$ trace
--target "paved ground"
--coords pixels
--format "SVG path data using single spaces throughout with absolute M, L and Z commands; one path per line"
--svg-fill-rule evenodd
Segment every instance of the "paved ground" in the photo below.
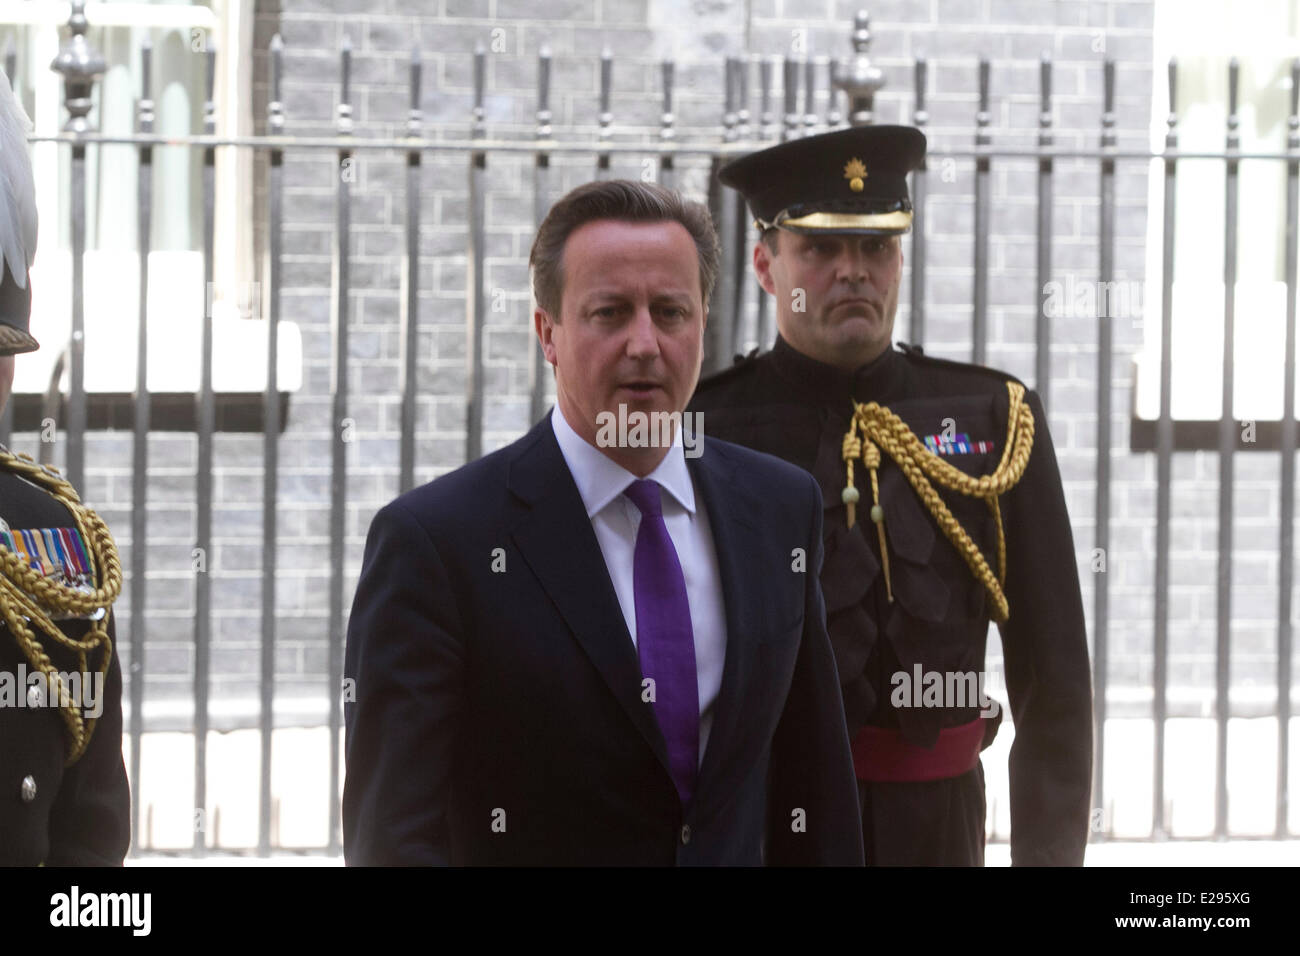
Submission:
M 1167 728 L 1166 817 L 1177 840 L 1150 842 L 1153 729 L 1151 720 L 1124 719 L 1107 722 L 1106 801 L 1094 818 L 1102 830 L 1123 840 L 1090 845 L 1088 865 L 1117 866 L 1142 865 L 1173 866 L 1300 865 L 1300 841 L 1249 839 L 1213 842 L 1215 722 L 1201 719 L 1169 720 Z M 142 746 L 140 855 L 134 862 L 185 865 L 195 860 L 157 855 L 190 847 L 196 820 L 207 835 L 208 845 L 229 850 L 256 846 L 259 740 L 256 730 L 209 735 L 209 813 L 201 821 L 193 808 L 193 737 L 185 733 L 146 734 Z M 329 759 L 329 734 L 325 728 L 281 729 L 274 734 L 272 840 L 280 846 L 321 847 L 327 842 Z M 1276 782 L 1276 720 L 1263 718 L 1234 720 L 1229 724 L 1229 831 L 1238 836 L 1265 837 L 1273 834 Z M 1010 828 L 1006 759 L 1014 733 L 1006 723 L 995 744 L 985 754 L 990 830 L 989 865 L 1007 865 L 1010 853 L 1005 841 Z M 1300 718 L 1293 722 L 1290 793 L 1300 790 Z M 324 856 L 279 854 L 269 862 L 284 865 L 333 865 L 341 861 Z M 216 865 L 245 865 L 253 858 L 215 856 L 199 862 Z M 1291 832 L 1300 834 L 1300 799 L 1292 798 Z
M 1224 843 L 1197 842 L 1121 844 L 1100 844 L 1089 847 L 1084 865 L 1099 867 L 1185 867 L 1201 869 L 1224 867 L 1294 867 L 1300 863 L 1300 845 L 1295 842 L 1231 841 Z M 343 866 L 342 857 L 277 854 L 269 858 L 234 856 L 218 856 L 199 859 L 169 856 L 145 856 L 130 859 L 127 865 L 188 867 L 193 866 Z M 1008 866 L 1010 861 L 1009 849 L 1005 844 L 988 847 L 986 862 L 987 866 Z

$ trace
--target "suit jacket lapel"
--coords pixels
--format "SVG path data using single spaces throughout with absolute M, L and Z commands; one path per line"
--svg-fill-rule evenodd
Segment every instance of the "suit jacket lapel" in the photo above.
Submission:
M 740 731 L 745 689 L 753 666 L 760 629 L 756 609 L 762 605 L 753 592 L 752 576 L 746 572 L 745 559 L 766 546 L 756 520 L 764 504 L 745 482 L 738 481 L 734 462 L 707 437 L 702 457 L 687 460 L 708 516 L 723 591 L 727 636 L 722 683 L 715 705 L 713 721 L 696 791 L 703 792 L 713 779 L 723 773 L 725 757 L 738 751 L 733 742 Z
M 663 737 L 649 704 L 642 701 L 640 665 L 597 540 L 580 495 L 558 445 L 549 414 L 533 428 L 510 467 L 507 485 L 530 509 L 511 530 L 515 544 L 614 695 L 668 773 L 668 762 Z

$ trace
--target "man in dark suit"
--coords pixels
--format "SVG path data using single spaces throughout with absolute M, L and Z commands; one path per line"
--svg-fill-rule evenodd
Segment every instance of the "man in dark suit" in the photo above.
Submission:
M 678 418 L 698 379 L 707 298 L 717 269 L 717 241 L 706 209 L 654 184 L 614 181 L 581 186 L 556 203 L 541 226 L 531 254 L 538 337 L 556 378 L 557 407 L 519 441 L 390 502 L 372 523 L 350 621 L 345 668 L 356 698 L 346 704 L 347 772 L 343 801 L 345 855 L 349 864 L 862 864 L 861 835 L 849 746 L 817 577 L 821 559 L 821 498 L 810 475 L 771 457 L 685 431 Z

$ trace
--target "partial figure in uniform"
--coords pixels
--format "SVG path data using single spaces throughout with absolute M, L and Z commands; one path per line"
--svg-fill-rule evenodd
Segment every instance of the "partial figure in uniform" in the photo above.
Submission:
M 122 754 L 121 675 L 110 608 L 123 583 L 119 558 L 107 527 L 58 473 L 0 445 L 0 865 L 121 865 L 129 845 L 129 790 Z M 0 411 L 12 390 L 16 354 L 39 348 L 29 331 L 31 296 L 29 270 L 34 256 L 37 228 L 34 188 L 25 135 L 31 124 L 0 72 L 0 308 Z
M 772 351 L 737 359 L 735 366 L 701 381 L 688 410 L 702 413 L 705 433 L 784 458 L 814 474 L 824 494 L 825 559 L 821 579 L 859 782 L 866 862 L 884 865 L 983 865 L 986 805 L 980 752 L 993 741 L 1002 715 L 983 687 L 989 620 L 1000 627 L 1015 736 L 1010 756 L 1012 863 L 1081 865 L 1087 839 L 1092 745 L 1090 668 L 1074 547 L 1058 468 L 1040 399 L 1012 376 L 985 367 L 927 357 L 918 346 L 890 347 L 903 264 L 900 235 L 910 230 L 912 214 L 905 176 L 922 163 L 927 141 L 917 128 L 880 126 L 853 128 L 787 142 L 737 159 L 721 171 L 721 182 L 742 192 L 762 234 L 753 249 L 753 267 L 763 289 L 775 298 L 779 333 Z

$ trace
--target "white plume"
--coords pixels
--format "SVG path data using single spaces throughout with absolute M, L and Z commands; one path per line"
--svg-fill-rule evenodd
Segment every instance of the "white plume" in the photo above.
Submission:
M 25 288 L 27 273 L 34 259 L 38 227 L 34 179 L 26 138 L 33 125 L 16 97 L 4 72 L 0 70 L 0 254 L 9 273 L 20 288 Z

